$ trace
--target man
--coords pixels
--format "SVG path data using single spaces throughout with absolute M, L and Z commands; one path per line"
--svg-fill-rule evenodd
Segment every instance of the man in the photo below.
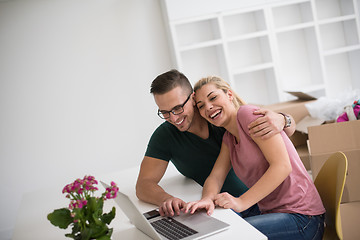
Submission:
M 185 206 L 185 202 L 182 200 L 165 192 L 158 184 L 166 171 L 169 161 L 173 163 L 179 172 L 195 181 L 202 186 L 209 175 L 220 151 L 224 129 L 211 125 L 204 119 L 200 115 L 193 98 L 193 89 L 186 76 L 176 70 L 171 70 L 156 77 L 151 85 L 151 92 L 159 109 L 158 112 L 159 117 L 166 120 L 155 131 L 150 140 L 143 160 L 141 166 L 136 186 L 136 194 L 139 199 L 159 206 L 159 211 L 161 215 L 173 216 L 175 214 L 180 214 L 180 210 Z M 268 138 L 283 130 L 290 136 L 295 132 L 295 124 L 291 116 L 280 114 L 267 110 L 259 110 L 253 114 L 264 115 L 249 125 L 250 133 L 256 136 L 261 136 L 264 138 Z M 228 192 L 234 196 L 238 196 L 245 192 L 248 188 L 240 181 L 231 169 L 223 185 L 222 192 Z

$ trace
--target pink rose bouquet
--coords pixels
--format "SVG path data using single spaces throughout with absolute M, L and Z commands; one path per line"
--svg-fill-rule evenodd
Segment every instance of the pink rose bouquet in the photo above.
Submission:
M 82 179 L 77 179 L 72 183 L 65 186 L 62 191 L 70 201 L 68 208 L 63 208 L 55 210 L 47 216 L 48 220 L 54 225 L 62 229 L 67 229 L 69 225 L 72 225 L 72 232 L 64 235 L 67 237 L 79 240 L 97 239 L 102 240 L 111 239 L 113 229 L 108 227 L 108 226 L 115 216 L 115 207 L 108 213 L 103 213 L 103 206 L 104 200 L 114 198 L 117 196 L 118 188 L 114 182 L 111 182 L 111 186 L 105 190 L 100 197 L 95 197 L 93 193 L 99 189 L 96 186 L 98 183 L 93 176 L 86 176 Z

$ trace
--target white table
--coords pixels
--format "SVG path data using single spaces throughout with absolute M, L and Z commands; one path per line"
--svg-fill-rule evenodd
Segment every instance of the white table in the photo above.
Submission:
M 67 239 L 63 234 L 71 232 L 70 228 L 63 230 L 52 225 L 47 219 L 47 214 L 58 208 L 65 207 L 70 203 L 61 192 L 63 186 L 60 186 L 45 190 L 29 193 L 24 195 L 19 210 L 13 236 L 13 240 L 32 239 Z M 227 209 L 216 208 L 212 216 L 226 222 L 231 225 L 229 229 L 208 237 L 207 239 L 242 239 L 263 240 L 267 239 L 265 236 L 232 211 Z M 181 198 L 185 201 L 192 201 L 200 199 L 202 188 L 198 184 L 191 180 L 180 175 L 170 163 L 169 168 L 160 184 L 167 192 Z M 156 208 L 156 206 L 138 200 L 135 194 L 135 185 L 139 169 L 138 167 L 111 173 L 103 176 L 95 177 L 97 180 L 101 180 L 108 183 L 115 181 L 123 192 L 127 193 L 143 212 Z M 131 224 L 126 216 L 113 200 L 106 200 L 104 206 L 104 212 L 108 212 L 112 206 L 116 206 L 116 216 L 110 225 L 114 230 L 112 239 L 126 239 L 149 240 L 150 238 L 137 229 Z M 104 191 L 100 183 L 99 184 L 100 193 Z

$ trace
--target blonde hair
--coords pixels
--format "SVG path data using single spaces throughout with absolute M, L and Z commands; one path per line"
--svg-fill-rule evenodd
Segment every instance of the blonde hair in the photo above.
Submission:
M 231 90 L 233 94 L 234 97 L 232 101 L 235 107 L 238 108 L 242 105 L 244 105 L 247 103 L 243 100 L 232 90 L 230 86 L 226 81 L 219 77 L 215 76 L 209 76 L 199 80 L 195 85 L 194 88 L 194 92 L 195 92 L 201 88 L 203 86 L 209 83 L 210 83 L 214 84 L 217 88 L 223 90 L 226 94 L 228 90 Z

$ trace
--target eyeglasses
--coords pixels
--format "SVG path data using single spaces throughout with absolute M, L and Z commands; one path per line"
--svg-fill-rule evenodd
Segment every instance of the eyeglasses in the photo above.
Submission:
M 193 94 L 191 93 L 187 98 L 183 104 L 175 106 L 171 111 L 160 110 L 159 108 L 158 112 L 158 116 L 163 119 L 167 119 L 170 118 L 170 113 L 172 113 L 174 115 L 178 115 L 184 112 L 184 110 L 183 108 L 190 98 L 190 96 Z

